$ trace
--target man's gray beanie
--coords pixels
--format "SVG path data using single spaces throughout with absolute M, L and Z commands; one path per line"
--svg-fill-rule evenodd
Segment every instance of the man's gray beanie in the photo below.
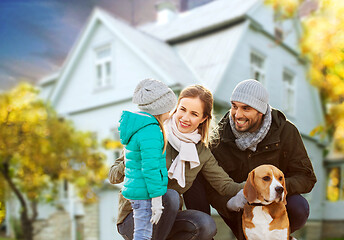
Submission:
M 249 79 L 241 82 L 237 85 L 233 91 L 230 101 L 235 101 L 247 104 L 248 105 L 260 112 L 264 114 L 266 113 L 269 99 L 269 96 L 267 91 L 264 87 L 259 81 L 253 79 Z
M 134 92 L 132 103 L 138 104 L 138 108 L 143 111 L 149 113 L 153 115 L 159 115 L 170 111 L 176 106 L 177 99 L 174 93 L 170 88 L 160 81 L 152 79 L 143 79 L 137 86 Z

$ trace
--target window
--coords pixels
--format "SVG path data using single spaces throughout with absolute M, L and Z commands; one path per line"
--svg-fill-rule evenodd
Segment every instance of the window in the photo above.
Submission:
M 65 179 L 63 179 L 59 184 L 59 192 L 58 190 L 59 197 L 61 201 L 66 201 L 64 200 L 68 199 L 69 193 L 69 184 L 67 180 Z
M 326 199 L 329 201 L 336 202 L 334 201 L 344 200 L 344 190 L 343 173 L 344 165 L 340 165 L 342 166 L 334 166 L 327 168 L 327 172 L 326 191 Z
M 284 34 L 282 29 L 278 27 L 275 27 L 274 32 L 275 38 L 277 42 L 282 42 L 284 37 Z
M 114 153 L 114 158 L 115 160 L 119 158 L 119 156 L 120 158 L 123 151 L 123 149 L 115 149 L 113 155 Z
M 121 156 L 122 155 L 123 147 L 121 143 L 120 142 L 120 137 L 118 129 L 118 127 L 117 127 L 110 129 L 111 134 L 113 137 L 111 141 L 111 145 L 110 149 L 113 150 L 113 155 L 115 160 Z
M 111 58 L 111 48 L 109 46 L 105 47 L 96 49 L 95 57 L 96 79 L 95 87 L 98 88 L 105 87 L 111 84 L 111 75 L 112 71 Z
M 251 78 L 255 79 L 262 83 L 264 86 L 265 84 L 265 78 L 264 61 L 264 57 L 256 53 L 252 52 L 250 56 L 251 72 Z
M 187 11 L 199 6 L 200 6 L 213 1 L 214 0 L 182 0 L 181 3 L 181 11 Z
M 289 114 L 292 115 L 294 114 L 295 98 L 295 86 L 294 88 L 295 82 L 294 84 L 295 80 L 294 74 L 287 70 L 284 70 L 283 73 L 283 92 L 284 90 L 283 99 L 284 103 L 283 104 L 284 111 Z

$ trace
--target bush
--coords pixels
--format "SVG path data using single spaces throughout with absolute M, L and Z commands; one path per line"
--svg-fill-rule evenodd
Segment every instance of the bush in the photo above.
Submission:
M 20 221 L 19 219 L 12 218 L 10 219 L 11 225 L 12 227 L 14 232 L 15 238 L 16 240 L 20 240 L 24 239 L 23 236 L 23 234 Z

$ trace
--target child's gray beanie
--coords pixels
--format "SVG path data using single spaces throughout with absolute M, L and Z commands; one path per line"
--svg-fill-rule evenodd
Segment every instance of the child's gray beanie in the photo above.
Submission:
M 235 101 L 247 104 L 248 105 L 260 112 L 264 114 L 266 113 L 269 100 L 269 96 L 267 91 L 264 87 L 259 81 L 253 79 L 249 79 L 241 82 L 237 85 L 233 91 L 230 101 Z
M 137 86 L 134 92 L 132 103 L 138 104 L 138 108 L 143 111 L 149 113 L 153 115 L 159 115 L 170 111 L 176 106 L 177 99 L 174 93 L 170 88 L 160 81 L 152 79 L 143 79 Z

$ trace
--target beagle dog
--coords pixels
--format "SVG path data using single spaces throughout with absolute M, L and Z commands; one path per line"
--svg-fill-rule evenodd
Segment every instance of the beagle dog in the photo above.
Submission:
M 286 240 L 293 239 L 290 235 L 289 221 L 285 205 L 286 205 L 286 199 L 287 191 L 286 191 L 284 174 L 279 169 L 272 165 L 260 165 L 249 173 L 243 192 L 247 200 L 247 204 L 244 206 L 244 210 L 242 218 L 242 225 L 244 234 L 247 240 Z

